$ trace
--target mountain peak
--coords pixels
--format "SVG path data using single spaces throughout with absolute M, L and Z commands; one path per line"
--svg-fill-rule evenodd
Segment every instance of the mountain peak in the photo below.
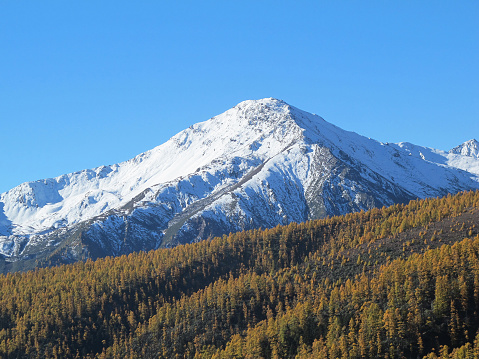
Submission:
M 479 158 L 479 142 L 475 139 L 471 139 L 456 147 L 450 150 L 449 153 L 459 154 L 461 155 L 474 157 Z
M 256 100 L 248 100 L 241 102 L 220 116 L 224 116 L 229 117 L 242 127 L 247 126 L 258 126 L 262 127 L 266 124 L 272 128 L 277 128 L 294 127 L 302 132 L 304 130 L 310 134 L 318 131 L 318 125 L 324 126 L 327 123 L 321 117 L 301 110 L 289 104 L 282 100 L 270 97 Z M 328 127 L 337 127 L 328 123 Z
M 192 140 L 196 137 L 200 137 L 203 142 L 207 136 L 209 145 L 208 151 L 214 145 L 220 146 L 215 151 L 216 155 L 226 152 L 235 152 L 250 145 L 254 147 L 265 141 L 269 143 L 264 149 L 268 148 L 275 153 L 295 139 L 301 137 L 302 131 L 295 120 L 293 108 L 284 101 L 273 98 L 263 98 L 265 99 L 243 101 L 223 113 L 216 116 L 207 121 L 195 124 L 187 130 L 180 133 L 174 137 L 182 138 L 186 136 Z
M 249 124 L 251 124 L 251 120 L 256 120 L 267 121 L 275 123 L 278 117 L 284 118 L 289 116 L 292 107 L 282 100 L 271 98 L 262 98 L 264 99 L 242 101 L 232 108 L 224 113 L 227 114 L 231 113 L 235 117 L 245 118 L 249 120 Z
M 234 107 L 238 107 L 241 108 L 248 107 L 258 107 L 267 106 L 269 107 L 280 108 L 285 106 L 290 107 L 287 103 L 282 100 L 270 97 L 268 98 L 264 98 L 256 100 L 246 100 L 241 102 Z

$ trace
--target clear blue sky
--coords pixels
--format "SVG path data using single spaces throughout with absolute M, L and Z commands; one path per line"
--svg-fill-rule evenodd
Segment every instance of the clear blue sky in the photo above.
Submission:
M 318 114 L 338 126 L 384 142 L 410 141 L 416 144 L 447 150 L 471 138 L 479 137 L 479 1 L 181 1 L 22 1 L 0 1 L 0 193 L 21 183 L 93 167 L 121 162 L 164 142 L 173 135 L 194 123 L 205 120 L 228 109 L 243 100 L 276 97 L 304 110 Z

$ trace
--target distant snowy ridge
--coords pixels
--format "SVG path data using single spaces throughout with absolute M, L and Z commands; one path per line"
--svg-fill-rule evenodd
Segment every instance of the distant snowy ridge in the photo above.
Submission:
M 472 139 L 450 150 L 449 152 L 453 154 L 457 154 L 465 156 L 469 156 L 479 158 L 479 143 L 476 139 Z
M 321 117 L 302 111 L 279 100 L 269 98 L 255 101 L 244 101 L 226 112 L 207 121 L 196 124 L 174 136 L 165 143 L 126 162 L 60 176 L 56 178 L 24 183 L 0 195 L 0 254 L 5 260 L 5 270 L 29 268 L 17 263 L 49 260 L 55 263 L 69 262 L 82 258 L 121 254 L 200 240 L 232 231 L 297 222 L 420 198 L 479 188 L 479 157 L 477 140 L 470 140 L 448 152 L 404 143 L 392 144 L 382 143 L 339 128 L 325 121 Z

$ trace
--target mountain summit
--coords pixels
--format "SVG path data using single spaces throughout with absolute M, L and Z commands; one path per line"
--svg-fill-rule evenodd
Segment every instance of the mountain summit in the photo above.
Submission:
M 451 153 L 474 157 L 479 158 L 479 143 L 476 139 L 472 139 L 468 141 L 467 141 L 460 145 L 454 148 L 449 151 Z
M 382 143 L 339 128 L 314 115 L 300 110 L 280 100 L 270 98 L 243 102 L 208 121 L 198 123 L 179 133 L 163 144 L 126 162 L 68 174 L 55 178 L 25 183 L 0 195 L 0 263 L 4 271 L 32 268 L 47 263 L 65 263 L 88 257 L 94 258 L 197 241 L 235 231 L 298 222 L 432 196 L 479 188 L 479 159 L 477 155 L 477 141 L 469 141 L 448 153 L 407 143 Z

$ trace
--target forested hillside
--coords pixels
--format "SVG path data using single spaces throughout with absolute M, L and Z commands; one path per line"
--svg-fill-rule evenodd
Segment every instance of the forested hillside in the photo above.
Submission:
M 242 232 L 207 241 L 160 250 L 0 276 L 0 357 L 5 358 L 70 358 L 394 358 L 479 358 L 479 190 L 442 198 L 413 201 L 407 204 L 270 229 Z

